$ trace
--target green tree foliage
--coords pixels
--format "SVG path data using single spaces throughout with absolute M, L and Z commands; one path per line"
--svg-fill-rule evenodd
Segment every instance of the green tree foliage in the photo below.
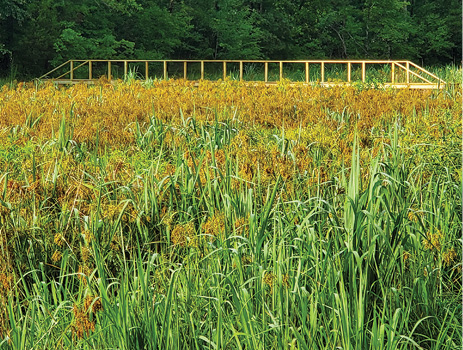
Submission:
M 328 9 L 323 11 L 320 16 L 318 27 L 321 33 L 322 45 L 327 49 L 325 52 L 328 57 L 338 57 L 342 58 L 355 57 L 368 57 L 368 53 L 365 44 L 366 31 L 363 21 L 363 9 L 361 4 L 354 5 L 350 0 L 329 0 L 324 6 L 328 5 Z
M 256 22 L 260 29 L 261 33 L 261 50 L 264 57 L 278 59 L 287 59 L 315 57 L 323 56 L 319 32 L 317 32 L 316 25 L 319 19 L 321 8 L 321 2 L 317 0 L 311 1 L 296 1 L 280 0 L 276 1 L 262 0 L 251 1 L 251 5 L 256 13 Z
M 157 1 L 139 1 L 139 10 L 135 13 L 126 13 L 114 20 L 117 24 L 116 35 L 119 38 L 124 38 L 131 42 L 136 43 L 133 57 L 143 59 L 153 59 L 170 58 L 174 56 L 177 50 L 180 50 L 190 35 L 191 27 L 190 23 L 191 17 L 183 3 L 172 1 L 155 0 Z
M 26 11 L 25 6 L 27 4 L 27 0 L 0 0 L 0 19 L 4 20 L 5 19 L 10 17 L 19 20 L 23 20 L 26 15 Z
M 255 24 L 255 17 L 249 7 L 241 0 L 221 0 L 216 2 L 216 9 L 212 23 L 214 58 L 221 58 L 238 59 L 242 57 L 246 57 L 250 59 L 260 58 L 261 56 L 259 43 L 260 39 L 260 30 Z
M 191 30 L 189 34 L 191 38 L 190 47 L 184 47 L 188 50 L 187 57 L 204 58 L 222 58 L 235 59 L 242 58 L 253 59 L 261 57 L 261 30 L 257 22 L 257 15 L 248 2 L 241 0 L 217 0 L 213 2 L 205 0 L 198 0 L 196 1 L 186 1 L 188 11 L 191 15 Z
M 408 3 L 401 0 L 366 0 L 364 7 L 364 16 L 363 20 L 365 27 L 365 46 L 367 55 L 371 57 L 394 58 L 410 58 L 415 56 L 416 48 L 408 46 L 408 41 L 414 29 L 407 7 Z
M 419 60 L 426 64 L 460 62 L 462 56 L 461 33 L 462 0 L 220 0 L 59 0 L 0 0 L 0 74 L 8 75 L 15 66 L 23 76 L 37 76 L 67 59 L 96 58 L 129 58 L 152 59 L 158 58 L 285 59 L 330 58 L 399 58 Z
M 35 70 L 48 70 L 51 66 L 50 62 L 56 57 L 56 53 L 54 49 L 54 43 L 60 32 L 60 24 L 59 20 L 60 6 L 57 6 L 55 1 L 51 0 L 45 1 L 34 1 L 29 4 L 26 18 L 16 30 L 17 39 L 11 43 L 10 48 L 14 55 L 14 63 L 19 66 L 20 71 L 33 75 Z
M 27 8 L 27 0 L 0 0 L 0 72 L 6 70 L 11 66 L 12 56 L 11 46 L 14 41 L 13 33 L 17 27 L 28 15 Z
M 131 13 L 135 11 L 139 10 L 142 8 L 136 0 L 101 0 L 101 2 L 105 4 L 110 8 L 114 10 L 116 10 L 122 13 Z
M 108 57 L 117 58 L 129 58 L 133 53 L 134 43 L 124 39 L 120 39 L 116 38 L 115 31 L 116 27 L 112 17 L 124 15 L 130 13 L 128 9 L 129 4 L 135 6 L 133 2 L 126 1 L 98 2 L 90 2 L 74 5 L 69 4 L 68 8 L 64 10 L 66 20 L 60 22 L 60 35 L 54 40 L 55 60 L 56 64 L 64 60 L 71 58 L 81 59 L 90 58 L 96 59 Z
M 461 24 L 462 18 L 462 4 L 460 0 L 444 0 L 440 1 L 418 0 L 413 0 L 410 6 L 410 10 L 416 30 L 412 46 L 416 47 L 418 57 L 435 63 L 441 61 L 447 61 L 451 59 L 461 61 L 462 43 L 462 28 Z

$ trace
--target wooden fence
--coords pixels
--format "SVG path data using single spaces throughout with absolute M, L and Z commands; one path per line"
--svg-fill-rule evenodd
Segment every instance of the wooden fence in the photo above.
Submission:
M 253 82 L 261 81 L 270 84 L 286 79 L 296 83 L 315 83 L 324 86 L 334 86 L 359 82 L 395 88 L 434 89 L 444 88 L 446 82 L 427 70 L 410 61 L 394 60 L 290 60 L 283 61 L 270 60 L 69 60 L 38 79 L 52 80 L 59 84 L 92 83 L 103 76 L 111 81 L 116 78 L 125 79 L 130 76 L 137 79 L 160 79 L 181 78 L 188 80 L 215 80 L 231 78 L 242 81 Z M 206 77 L 206 66 L 214 66 L 214 74 Z M 152 69 L 155 64 L 157 67 L 154 74 Z M 269 73 L 273 66 L 273 74 Z M 115 70 L 119 76 L 115 77 Z

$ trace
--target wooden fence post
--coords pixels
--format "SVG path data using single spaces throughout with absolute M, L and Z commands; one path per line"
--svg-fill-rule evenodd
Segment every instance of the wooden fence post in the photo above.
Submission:
M 184 80 L 187 80 L 187 61 L 185 61 L 184 64 Z
M 226 80 L 227 73 L 227 69 L 226 67 L 227 65 L 225 60 L 223 63 L 223 80 Z
M 283 63 L 281 60 L 279 63 L 279 80 L 281 81 L 283 78 Z
M 124 79 L 127 79 L 128 75 L 128 65 L 127 61 L 124 61 Z
M 410 82 L 410 65 L 408 60 L 406 63 L 406 70 L 407 68 L 406 77 L 406 81 L 408 85 Z
M 145 61 L 145 80 L 148 81 L 149 77 L 149 72 L 148 61 Z
M 347 67 L 347 77 L 349 84 L 351 81 L 351 62 L 348 62 Z
M 321 82 L 323 83 L 325 79 L 325 67 L 324 62 L 321 62 Z
M 366 78 L 366 67 L 365 62 L 362 62 L 362 82 L 365 82 Z
M 305 62 L 305 82 L 308 83 L 309 83 L 309 63 L 307 62 Z
M 240 72 L 239 75 L 240 73 L 240 81 L 244 80 L 243 79 L 243 61 L 240 61 L 239 65 L 240 64 L 239 68 Z
M 268 80 L 268 62 L 265 62 L 264 65 L 264 80 L 267 84 Z
M 205 79 L 204 78 L 204 61 L 201 61 L 201 80 Z
M 395 82 L 395 64 L 393 61 L 391 64 L 391 83 L 394 84 Z
M 89 80 L 92 80 L 92 61 L 88 61 L 89 67 Z
M 167 80 L 167 61 L 163 61 L 163 72 L 164 80 Z
M 74 72 L 74 61 L 71 60 L 70 63 L 70 80 L 73 80 Z

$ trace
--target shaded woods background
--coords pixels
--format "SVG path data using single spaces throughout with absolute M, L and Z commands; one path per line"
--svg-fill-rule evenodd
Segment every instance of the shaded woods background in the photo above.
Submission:
M 461 63 L 461 28 L 462 6 L 461 0 L 271 0 L 82 0 L 0 0 L 0 76 L 35 77 L 68 59 L 97 58 L 106 59 L 173 59 L 177 58 L 232 59 L 383 58 L 396 58 L 411 59 L 423 64 Z

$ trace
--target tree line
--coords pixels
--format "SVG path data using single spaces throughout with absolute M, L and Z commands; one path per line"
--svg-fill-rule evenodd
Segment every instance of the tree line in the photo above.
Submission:
M 462 54 L 462 0 L 204 0 L 0 0 L 0 75 L 38 76 L 68 59 L 290 59 L 352 58 L 411 59 L 423 64 L 461 63 Z

